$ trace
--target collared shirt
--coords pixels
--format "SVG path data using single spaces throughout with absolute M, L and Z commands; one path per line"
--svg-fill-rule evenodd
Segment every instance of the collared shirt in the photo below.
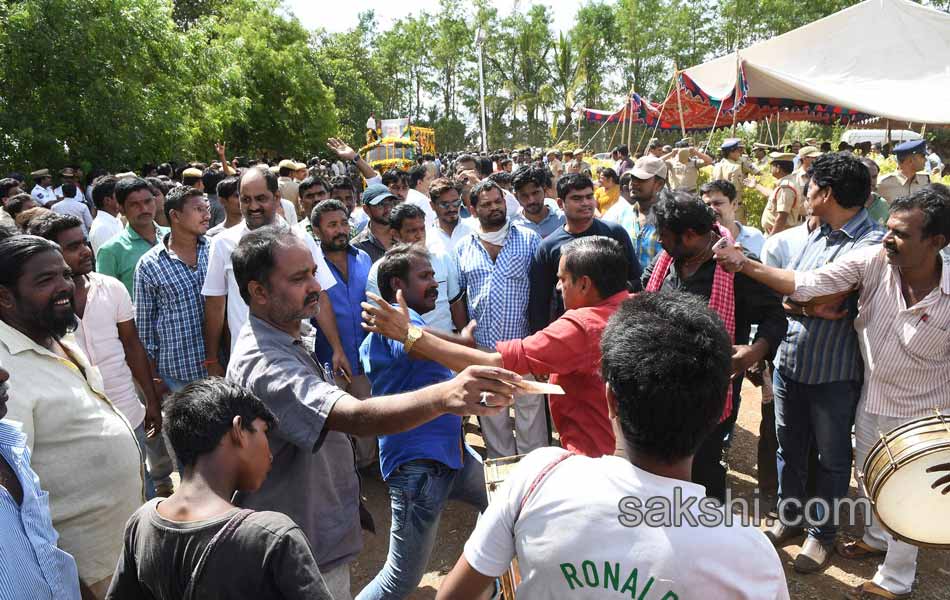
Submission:
M 602 220 L 617 223 L 624 228 L 633 242 L 634 251 L 641 270 L 645 270 L 662 248 L 652 212 L 648 217 L 646 223 L 641 228 L 640 221 L 639 203 L 631 204 L 627 202 L 617 202 L 604 216 Z
M 143 238 L 129 225 L 120 233 L 101 246 L 96 257 L 96 270 L 100 273 L 114 277 L 123 283 L 135 303 L 134 286 L 134 276 L 137 264 L 140 258 L 160 241 L 170 230 L 153 222 L 156 232 L 156 240 L 154 244 Z
M 347 249 L 347 276 L 345 277 L 332 261 L 326 261 L 329 269 L 338 284 L 326 291 L 330 298 L 337 324 L 338 332 L 343 349 L 355 375 L 361 374 L 359 367 L 359 347 L 367 333 L 362 328 L 362 310 L 361 303 L 366 301 L 367 281 L 372 262 L 368 254 L 350 245 Z M 332 348 L 322 331 L 318 329 L 316 336 L 316 355 L 322 363 L 332 362 Z
M 889 203 L 893 203 L 897 198 L 906 197 L 930 183 L 930 179 L 927 174 L 919 173 L 915 173 L 913 177 L 908 178 L 899 170 L 888 174 L 880 176 L 877 186 L 877 192 L 886 199 Z
M 81 187 L 77 185 L 75 193 L 71 198 L 65 198 L 63 194 L 63 187 L 62 185 L 54 189 L 54 195 L 57 197 L 64 197 L 64 200 L 68 200 L 71 199 L 88 206 L 86 203 L 86 199 Z
M 440 241 L 445 249 L 450 252 L 455 252 L 459 244 L 475 231 L 470 225 L 460 218 L 451 234 L 446 233 L 438 223 L 433 226 L 428 228 L 426 234 L 427 240 L 436 240 Z
M 93 219 L 89 210 L 85 203 L 80 200 L 72 198 L 67 198 L 53 205 L 51 210 L 56 213 L 66 215 L 70 215 L 79 219 L 84 234 L 88 234 L 93 223 Z
M 885 226 L 889 216 L 890 203 L 880 195 L 875 192 L 872 192 L 873 199 L 869 205 L 866 208 L 871 218 L 878 222 L 880 225 Z
M 375 332 L 365 338 L 359 350 L 362 366 L 372 385 L 372 395 L 376 397 L 418 390 L 429 385 L 449 380 L 454 376 L 451 370 L 433 361 L 411 358 L 401 342 L 391 340 Z M 444 414 L 421 425 L 401 433 L 379 436 L 380 469 L 385 481 L 398 466 L 413 460 L 428 459 L 437 461 L 452 469 L 461 469 L 463 461 L 462 417 L 450 414 Z M 411 324 L 426 328 L 427 324 L 416 311 L 409 309 Z
M 807 242 L 810 233 L 807 222 L 784 230 L 767 238 L 762 248 L 760 259 L 763 264 L 774 267 L 787 268 L 793 258 L 797 257 Z
M 326 420 L 338 399 L 348 395 L 328 381 L 322 369 L 313 359 L 313 327 L 302 321 L 300 337 L 291 336 L 251 314 L 239 334 L 229 362 L 227 378 L 249 389 L 267 405 L 279 419 L 278 426 L 268 433 L 273 460 L 270 472 L 259 491 L 236 495 L 236 505 L 248 508 L 281 512 L 293 519 L 307 537 L 320 570 L 324 572 L 354 560 L 362 547 L 359 513 L 359 485 L 352 446 L 346 434 L 326 429 Z
M 47 495 L 41 488 L 39 478 L 30 465 L 30 453 L 26 444 L 26 436 L 11 422 L 4 420 L 0 422 L 0 454 L 18 479 L 23 492 L 22 501 L 18 504 L 7 490 L 0 486 L 0 548 L 0 598 L 29 598 L 39 600 L 80 600 L 77 565 L 72 556 L 56 546 L 58 536 L 51 519 Z
M 526 337 L 529 333 L 528 306 L 531 283 L 528 275 L 531 261 L 542 240 L 533 231 L 510 225 L 508 236 L 494 262 L 488 254 L 477 235 L 471 235 L 461 242 L 457 249 L 460 274 L 460 286 L 467 291 L 469 317 L 479 322 L 474 334 L 477 345 L 491 349 L 499 341 Z
M 629 236 L 619 224 L 594 218 L 590 226 L 581 233 L 573 234 L 562 227 L 543 240 L 532 260 L 529 276 L 531 287 L 529 305 L 529 320 L 531 332 L 540 331 L 564 313 L 563 301 L 560 292 L 556 291 L 557 273 L 561 256 L 561 248 L 575 239 L 592 236 L 608 237 L 618 242 L 627 258 L 628 267 L 627 280 L 630 289 L 640 290 L 641 267 L 635 257 L 634 248 Z
M 290 177 L 286 177 L 280 176 L 278 180 L 280 194 L 282 199 L 285 199 L 294 204 L 298 201 L 299 191 L 299 182 Z
M 351 244 L 355 247 L 363 251 L 370 256 L 373 263 L 377 262 L 385 253 L 387 249 L 382 244 L 375 236 L 368 225 L 362 232 L 357 235 L 351 240 Z
M 73 360 L 63 359 L 4 322 L 0 322 L 0 364 L 11 373 L 7 419 L 20 422 L 32 455 L 32 466 L 49 492 L 48 501 L 53 524 L 59 534 L 59 546 L 75 558 L 80 576 L 88 583 L 98 582 L 112 575 L 121 552 L 124 524 L 143 501 L 140 451 L 132 427 L 124 416 L 107 398 L 98 369 L 90 364 L 80 349 L 66 338 L 58 342 Z
M 609 318 L 630 295 L 627 291 L 621 291 L 603 300 L 597 305 L 567 311 L 558 319 L 542 330 L 526 338 L 498 342 L 495 349 L 501 354 L 504 368 L 522 374 L 551 374 L 551 383 L 561 385 L 565 392 L 564 396 L 551 396 L 549 400 L 551 415 L 565 448 L 571 451 L 593 457 L 615 453 L 615 438 L 608 414 L 605 387 L 599 371 L 601 359 L 600 340 Z
M 510 219 L 511 224 L 525 227 L 535 232 L 543 239 L 547 237 L 555 231 L 564 226 L 566 219 L 563 212 L 556 205 L 552 207 L 545 201 L 545 206 L 547 210 L 547 215 L 540 222 L 536 223 L 527 218 L 524 214 L 523 208 L 519 208 L 518 212 Z
M 430 261 L 438 287 L 438 295 L 434 310 L 421 315 L 429 327 L 450 333 L 454 331 L 455 327 L 451 312 L 451 305 L 458 301 L 462 296 L 459 279 L 458 260 L 456 254 L 446 252 L 437 240 L 431 241 L 427 240 L 427 249 L 429 253 Z M 378 284 L 378 272 L 379 262 L 373 264 L 369 272 L 366 285 L 366 292 L 381 296 Z
M 247 320 L 248 308 L 241 296 L 239 287 L 234 276 L 231 255 L 243 237 L 250 231 L 245 222 L 241 223 L 225 230 L 211 240 L 207 271 L 201 291 L 202 296 L 227 296 L 227 316 L 232 349 L 244 324 Z M 306 236 L 294 227 L 290 229 L 305 242 L 317 267 L 316 279 L 324 291 L 328 290 L 336 284 L 336 280 L 330 272 L 320 247 L 311 236 Z M 275 225 L 287 225 L 283 219 L 277 219 Z
M 799 383 L 813 385 L 842 381 L 860 381 L 863 372 L 853 320 L 854 315 L 841 319 L 833 320 L 789 314 L 787 335 L 775 359 L 776 368 L 786 377 Z M 788 268 L 797 271 L 810 271 L 843 258 L 851 252 L 867 246 L 880 244 L 884 232 L 869 216 L 866 210 L 862 209 L 838 230 L 833 231 L 828 224 L 823 224 L 811 233 L 804 248 L 791 262 Z
M 697 158 L 689 158 L 685 164 L 677 159 L 671 159 L 666 162 L 668 169 L 670 187 L 675 190 L 680 190 L 695 193 L 697 189 L 699 174 L 699 169 L 705 166 L 705 162 Z
M 43 187 L 38 184 L 37 183 L 31 191 L 31 195 L 40 206 L 45 206 L 56 199 L 54 192 L 52 187 Z
M 785 336 L 787 324 L 781 298 L 770 289 L 739 272 L 734 275 L 734 287 L 735 345 L 743 345 L 748 343 L 752 324 L 757 325 L 755 340 L 763 339 L 767 341 L 769 348 L 767 357 L 771 358 Z M 689 292 L 706 300 L 710 298 L 716 263 L 711 257 L 686 279 L 681 279 L 675 265 L 671 265 L 661 287 L 668 290 Z M 655 259 L 641 277 L 645 288 L 648 283 L 656 263 Z M 749 256 L 748 251 L 743 251 Z
M 92 246 L 94 254 L 98 254 L 99 250 L 104 244 L 123 231 L 121 220 L 104 210 L 99 210 L 93 220 L 88 237 L 89 241 Z
M 145 417 L 145 409 L 136 391 L 131 370 L 127 364 L 125 349 L 119 335 L 118 324 L 133 321 L 135 314 L 130 296 L 123 285 L 114 278 L 93 272 L 88 274 L 89 284 L 84 312 L 74 333 L 74 337 L 92 364 L 98 368 L 102 376 L 106 395 L 128 420 L 133 427 L 140 425 Z
M 197 261 L 195 269 L 184 263 L 168 245 L 171 235 L 167 234 L 159 245 L 153 248 L 142 257 L 135 278 L 136 300 L 136 322 L 139 336 L 150 358 L 155 361 L 159 373 L 163 376 L 189 382 L 208 376 L 203 362 L 206 358 L 203 332 L 204 320 L 204 299 L 201 292 L 209 267 L 210 245 L 206 237 L 200 236 L 197 242 Z
M 747 226 L 737 222 L 739 229 L 739 233 L 735 241 L 748 250 L 757 257 L 761 256 L 763 246 L 765 243 L 766 239 L 762 232 L 751 226 Z
M 746 175 L 757 172 L 751 162 L 747 157 L 743 156 L 740 161 L 736 161 L 725 158 L 722 159 L 714 165 L 711 180 L 726 180 L 733 184 L 737 192 L 737 197 L 741 203 L 742 194 L 745 187 L 744 183 L 744 179 Z
M 858 315 L 854 322 L 865 366 L 861 399 L 868 413 L 899 418 L 911 418 L 933 413 L 933 409 L 950 409 L 950 309 L 950 265 L 944 261 L 939 285 L 915 305 L 907 307 L 901 289 L 900 270 L 888 262 L 886 253 L 880 245 L 874 245 L 857 250 L 814 271 L 799 271 L 795 273 L 796 292 L 790 298 L 802 301 L 851 289 L 858 285 Z
M 789 175 L 778 180 L 774 189 L 768 200 L 761 217 L 761 224 L 764 231 L 771 230 L 780 212 L 787 213 L 787 224 L 792 225 L 798 224 L 803 219 L 804 213 L 803 193 Z

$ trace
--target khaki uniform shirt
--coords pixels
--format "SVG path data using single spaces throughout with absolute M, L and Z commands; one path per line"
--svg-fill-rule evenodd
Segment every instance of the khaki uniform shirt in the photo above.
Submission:
M 670 187 L 674 190 L 681 190 L 693 193 L 696 191 L 698 182 L 699 169 L 704 163 L 702 160 L 691 158 L 685 164 L 676 159 L 667 161 Z
M 907 196 L 918 190 L 924 186 L 929 184 L 930 180 L 929 176 L 923 173 L 916 173 L 913 178 L 907 178 L 899 171 L 895 171 L 879 178 L 877 188 L 877 192 L 882 196 L 890 203 L 898 198 Z
M 712 180 L 727 180 L 735 186 L 737 193 L 737 198 L 740 203 L 743 191 L 745 187 L 743 180 L 746 175 L 758 172 L 751 163 L 747 157 L 742 157 L 740 161 L 734 161 L 724 158 L 715 164 L 713 169 Z
M 762 229 L 766 234 L 770 232 L 780 212 L 788 213 L 787 223 L 793 227 L 802 221 L 803 207 L 802 197 L 791 174 L 779 180 L 769 198 L 761 218 Z

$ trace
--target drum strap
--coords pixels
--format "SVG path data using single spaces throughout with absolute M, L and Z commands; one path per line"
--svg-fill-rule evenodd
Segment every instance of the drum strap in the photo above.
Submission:
M 557 466 L 566 459 L 576 454 L 573 452 L 565 452 L 546 465 L 537 475 L 530 485 L 521 502 L 519 507 L 518 512 L 515 516 L 515 522 L 520 516 L 520 514 L 527 502 L 549 473 Z

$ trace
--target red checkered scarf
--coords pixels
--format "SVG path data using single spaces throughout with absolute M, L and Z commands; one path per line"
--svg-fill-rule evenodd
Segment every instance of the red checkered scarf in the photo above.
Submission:
M 708 306 L 721 317 L 730 338 L 731 343 L 735 344 L 735 313 L 734 274 L 726 271 L 717 263 L 715 269 Z M 649 293 L 660 289 L 674 260 L 672 256 L 665 251 L 661 251 L 646 288 Z M 723 415 L 720 422 L 724 420 L 731 414 L 733 403 L 732 404 L 733 387 L 730 383 Z M 716 227 L 720 235 L 728 240 L 730 244 L 734 243 L 731 232 L 717 223 Z

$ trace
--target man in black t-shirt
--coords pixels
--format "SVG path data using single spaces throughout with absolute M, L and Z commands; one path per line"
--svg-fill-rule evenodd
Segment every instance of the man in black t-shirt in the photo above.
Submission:
M 156 498 L 142 506 L 127 523 L 123 551 L 106 597 L 111 600 L 131 598 L 227 600 L 304 599 L 331 600 L 330 596 L 304 532 L 289 517 L 278 512 L 239 510 L 229 501 L 236 491 L 257 491 L 268 474 L 272 460 L 266 432 L 277 424 L 275 416 L 258 398 L 240 386 L 217 377 L 192 382 L 166 401 L 165 430 L 183 470 L 180 487 L 168 498 Z M 196 569 L 205 553 L 204 563 L 191 584 Z M 208 549 L 220 531 L 217 541 Z
M 532 332 L 540 331 L 563 314 L 564 308 L 559 293 L 555 290 L 561 247 L 574 239 L 590 236 L 603 236 L 611 238 L 620 243 L 629 261 L 628 285 L 631 291 L 638 291 L 640 287 L 641 268 L 635 256 L 631 240 L 627 232 L 618 224 L 603 221 L 594 217 L 597 202 L 594 197 L 594 186 L 590 178 L 581 174 L 569 174 L 560 178 L 557 183 L 558 206 L 564 211 L 566 223 L 543 240 L 532 260 L 529 275 L 531 286 L 528 309 L 529 324 Z

